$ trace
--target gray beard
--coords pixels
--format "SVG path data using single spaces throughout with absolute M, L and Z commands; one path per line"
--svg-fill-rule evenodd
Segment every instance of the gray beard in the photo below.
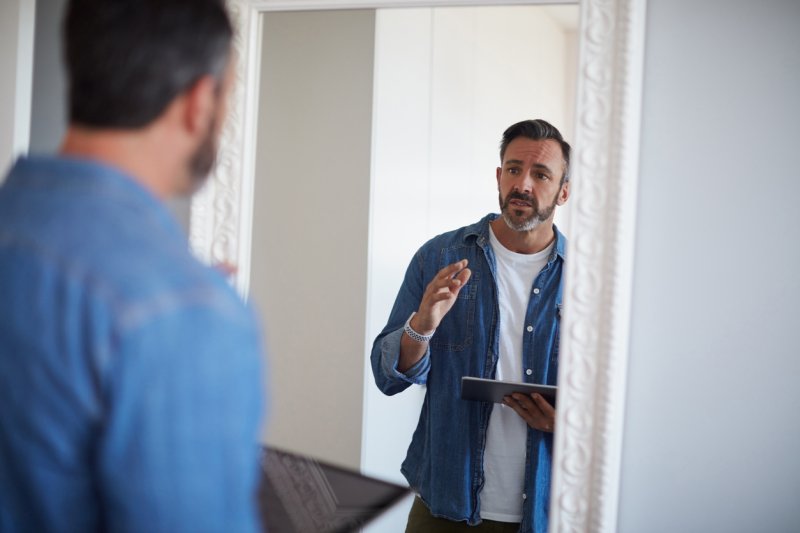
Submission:
M 190 180 L 190 187 L 189 194 L 193 193 L 200 189 L 208 179 L 209 175 L 216 165 L 218 146 L 215 133 L 216 118 L 214 117 L 211 122 L 206 136 L 187 162 Z
M 500 199 L 501 213 L 502 217 L 506 224 L 511 230 L 519 232 L 528 232 L 534 230 L 551 216 L 555 209 L 557 202 L 558 194 L 551 205 L 541 211 L 536 200 L 533 196 L 516 195 L 518 198 L 522 196 L 532 204 L 533 212 L 529 217 L 522 219 L 513 219 L 512 214 L 514 207 L 509 204 L 510 199 L 515 195 L 510 192 L 504 201 L 501 197 Z
M 508 227 L 512 230 L 519 232 L 526 232 L 534 230 L 537 227 L 548 217 L 542 219 L 540 214 L 537 212 L 531 215 L 529 218 L 517 221 L 512 218 L 507 210 L 503 210 L 502 217 Z

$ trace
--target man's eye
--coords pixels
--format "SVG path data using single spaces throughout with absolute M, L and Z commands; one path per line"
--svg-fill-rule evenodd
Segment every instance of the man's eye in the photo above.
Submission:
M 537 173 L 537 178 L 541 180 L 548 180 L 550 179 L 548 175 L 540 173 L 538 175 Z
M 515 168 L 510 168 L 507 170 L 509 174 L 515 175 L 519 173 L 519 169 Z

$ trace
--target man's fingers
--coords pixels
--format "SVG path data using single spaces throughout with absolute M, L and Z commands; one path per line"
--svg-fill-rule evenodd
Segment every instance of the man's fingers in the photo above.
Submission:
M 466 284 L 470 277 L 471 273 L 470 269 L 464 269 L 450 281 L 450 288 L 456 292 L 460 291 L 461 288 Z
M 450 299 L 452 299 L 456 296 L 446 287 L 430 295 L 430 303 L 436 303 Z
M 446 266 L 439 271 L 436 277 L 442 280 L 447 280 L 454 277 L 458 273 L 464 269 L 465 269 L 468 263 L 468 260 L 464 259 L 463 260 L 456 262 Z
M 544 397 L 537 393 L 533 393 L 532 396 L 533 400 L 545 416 L 551 417 L 555 417 L 555 409 Z
M 439 272 L 444 274 L 439 276 L 429 283 L 428 290 L 435 294 L 445 291 L 457 294 L 469 279 L 471 275 L 471 270 L 462 267 L 459 271 L 451 269 L 455 265 L 466 264 L 466 259 L 458 263 L 446 267 Z
M 214 268 L 221 273 L 226 277 L 232 276 L 238 272 L 238 267 L 234 264 L 230 262 L 226 261 L 222 261 L 213 265 L 213 269 Z
M 470 278 L 471 276 L 471 270 L 468 268 L 463 268 L 456 276 L 454 279 L 456 279 L 460 281 L 460 285 L 462 286 L 466 284 Z
M 471 276 L 471 271 L 465 267 L 469 261 L 465 259 L 443 267 L 427 286 L 421 302 L 415 324 L 424 327 L 426 331 L 436 329 L 441 319 L 450 309 L 455 302 L 456 297 L 461 289 Z
M 530 396 L 523 394 L 517 393 L 513 393 L 512 398 L 526 410 L 535 415 L 543 414 L 536 403 L 532 399 Z
M 546 431 L 553 431 L 555 410 L 540 395 L 536 394 L 530 396 L 518 393 L 514 393 L 504 399 L 504 404 L 512 408 L 518 415 L 522 417 L 529 426 L 535 429 Z M 542 407 L 542 402 L 544 407 L 549 409 L 552 413 L 548 414 Z M 538 395 L 538 400 L 533 397 Z

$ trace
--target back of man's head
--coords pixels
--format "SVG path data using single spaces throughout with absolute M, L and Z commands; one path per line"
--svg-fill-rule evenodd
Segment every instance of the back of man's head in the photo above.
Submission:
M 69 0 L 64 23 L 65 58 L 68 82 L 69 120 L 71 124 L 94 128 L 135 129 L 147 125 L 161 115 L 171 101 L 203 76 L 210 75 L 218 80 L 222 79 L 230 54 L 233 30 L 222 0 Z

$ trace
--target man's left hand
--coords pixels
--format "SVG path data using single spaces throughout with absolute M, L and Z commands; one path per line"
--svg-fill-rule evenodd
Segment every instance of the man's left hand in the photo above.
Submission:
M 553 406 L 539 394 L 535 393 L 528 395 L 518 393 L 514 393 L 504 398 L 504 404 L 512 408 L 518 415 L 522 417 L 531 428 L 546 432 L 553 432 L 555 420 L 555 410 Z

